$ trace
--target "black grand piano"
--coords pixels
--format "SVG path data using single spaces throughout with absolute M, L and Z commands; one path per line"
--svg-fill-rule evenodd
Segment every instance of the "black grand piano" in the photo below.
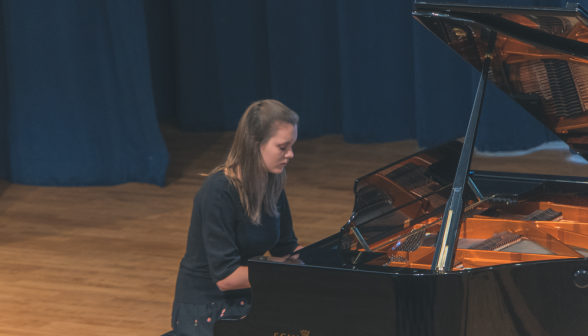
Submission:
M 557 176 L 471 171 L 470 163 L 485 86 L 488 79 L 518 103 L 583 157 L 588 159 L 588 15 L 581 6 L 575 4 L 562 8 L 525 8 L 416 3 L 413 16 L 479 71 L 481 78 L 467 133 L 463 142 L 453 141 L 423 151 L 357 179 L 354 189 L 356 199 L 351 218 L 338 233 L 302 249 L 297 260 L 282 260 L 260 256 L 249 261 L 250 281 L 252 285 L 252 309 L 246 317 L 220 320 L 214 327 L 215 336 L 258 335 L 279 336 L 380 335 L 586 335 L 588 331 L 588 179 Z

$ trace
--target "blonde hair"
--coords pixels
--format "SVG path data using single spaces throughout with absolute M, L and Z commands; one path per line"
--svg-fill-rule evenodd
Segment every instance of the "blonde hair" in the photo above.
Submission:
M 259 146 L 264 144 L 275 135 L 279 125 L 284 123 L 297 125 L 299 118 L 296 113 L 278 101 L 271 99 L 256 101 L 249 106 L 241 118 L 229 153 L 225 162 L 214 169 L 212 173 L 223 170 L 228 179 L 237 189 L 246 214 L 254 224 L 260 225 L 262 207 L 269 216 L 278 216 L 277 201 L 286 183 L 286 170 L 279 174 L 274 174 L 267 172 Z

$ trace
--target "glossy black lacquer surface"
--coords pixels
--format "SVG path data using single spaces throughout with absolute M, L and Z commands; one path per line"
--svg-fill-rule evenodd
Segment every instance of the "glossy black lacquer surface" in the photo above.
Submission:
M 564 9 L 543 9 L 416 3 L 413 16 L 475 68 L 481 71 L 490 32 L 497 34 L 489 79 L 492 82 L 581 155 L 588 157 L 588 34 L 588 19 L 583 8 L 579 5 Z
M 444 274 L 406 272 L 398 274 L 381 273 L 338 268 L 325 268 L 276 263 L 262 260 L 249 262 L 253 292 L 252 309 L 246 317 L 219 321 L 215 326 L 215 335 L 302 335 L 301 330 L 311 331 L 309 335 L 500 335 L 582 335 L 588 328 L 588 321 L 585 317 L 588 305 L 588 290 L 576 287 L 573 276 L 577 270 L 588 270 L 588 260 L 573 260 L 504 266 Z
M 350 335 L 502 335 L 584 335 L 588 328 L 588 179 L 584 178 L 477 171 L 469 171 L 470 186 L 464 192 L 464 210 L 455 259 L 449 272 L 437 272 L 430 269 L 441 218 L 453 183 L 462 146 L 459 141 L 451 141 L 391 164 L 358 179 L 354 189 L 356 199 L 351 218 L 340 231 L 301 250 L 297 260 L 284 260 L 268 257 L 257 257 L 248 262 L 253 295 L 252 308 L 247 317 L 233 317 L 218 321 L 214 327 L 214 336 L 259 335 L 287 336 Z M 566 9 L 549 9 L 428 4 L 417 3 L 413 15 L 472 65 L 480 70 L 488 35 L 493 31 L 498 35 L 489 79 L 585 157 L 588 152 L 588 116 L 586 109 L 588 98 L 588 57 L 586 15 L 581 7 L 571 6 Z M 490 241 L 504 233 L 518 235 L 517 242 L 485 249 L 477 243 Z M 558 217 L 538 219 L 531 214 L 547 210 L 562 214 Z
M 433 330 L 442 330 L 451 335 L 458 334 L 462 317 L 459 311 L 464 305 L 464 275 L 456 274 L 444 277 L 401 275 L 336 268 L 327 268 L 281 264 L 267 261 L 251 261 L 249 265 L 253 290 L 252 310 L 244 319 L 229 321 L 220 321 L 215 324 L 215 335 L 304 335 L 303 330 L 310 331 L 309 335 L 392 335 L 401 332 L 414 334 L 432 334 Z
M 215 336 L 242 335 L 305 335 L 301 331 L 308 331 L 310 335 L 576 335 L 588 328 L 588 319 L 580 317 L 588 312 L 588 289 L 577 286 L 577 271 L 588 271 L 588 260 L 578 259 L 517 263 L 440 274 L 427 269 L 415 269 L 408 267 L 384 267 L 374 263 L 383 253 L 365 253 L 359 262 L 355 262 L 359 252 L 350 250 L 342 251 L 338 249 L 339 233 L 302 249 L 298 261 L 261 257 L 249 260 L 250 276 L 253 293 L 252 309 L 246 317 L 234 317 L 216 322 Z M 579 204 L 584 204 L 588 195 L 588 179 L 566 177 L 474 171 L 469 174 L 480 187 L 482 195 L 504 191 L 496 197 L 523 202 L 531 197 L 557 201 L 572 198 Z M 394 164 L 358 179 L 359 186 L 375 174 L 388 171 Z M 433 148 L 438 153 L 451 153 L 458 144 L 450 142 L 447 148 Z M 424 153 L 417 153 L 413 158 Z

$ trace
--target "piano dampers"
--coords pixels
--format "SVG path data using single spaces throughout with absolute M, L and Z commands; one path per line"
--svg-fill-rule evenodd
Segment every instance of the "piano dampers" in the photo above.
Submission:
M 553 102 L 553 96 L 551 91 L 549 77 L 547 73 L 545 64 L 539 60 L 534 60 L 521 63 L 519 67 L 513 66 L 510 73 L 516 78 L 516 74 L 518 73 L 518 82 L 514 79 L 515 86 L 520 90 L 522 94 L 533 95 L 539 95 L 544 114 L 555 114 L 555 108 Z
M 385 175 L 385 176 L 391 180 L 394 180 L 401 176 L 410 172 L 413 170 L 418 168 L 419 166 L 411 162 L 408 163 L 396 169 Z
M 554 35 L 564 35 L 570 32 L 573 27 L 571 23 L 567 18 L 550 16 L 531 16 L 529 18 L 539 25 L 538 29 Z
M 549 85 L 549 78 L 544 63 L 539 60 L 530 61 L 524 62 L 520 64 L 519 73 L 520 82 L 524 93 L 539 93 L 544 99 L 549 100 L 553 99 Z
M 573 77 L 567 62 L 562 60 L 550 59 L 544 59 L 543 61 L 549 80 L 551 90 L 553 97 L 553 101 L 555 108 L 555 112 L 558 117 L 568 117 L 582 113 L 583 111 Z
M 404 187 L 409 190 L 422 186 L 426 185 L 433 181 L 432 178 L 423 174 L 426 172 L 426 168 L 420 167 L 419 169 L 412 172 L 404 175 L 395 181 L 400 184 Z
M 427 168 L 410 162 L 402 166 L 385 175 L 389 179 L 399 184 L 406 189 L 409 190 L 425 185 L 433 181 L 433 180 L 427 173 Z
M 524 217 L 522 220 L 527 221 L 551 221 L 558 220 L 562 218 L 562 212 L 557 212 L 553 210 L 549 208 L 545 210 L 536 210 L 530 214 Z
M 578 92 L 579 92 L 583 110 L 586 111 L 588 108 L 588 65 L 581 63 L 576 63 L 570 62 L 569 64 L 570 70 L 575 81 L 577 88 Z
M 521 241 L 525 238 L 520 235 L 512 233 L 507 231 L 502 232 L 493 234 L 492 237 L 470 247 L 470 249 L 492 251 L 499 251 L 515 244 Z
M 424 238 L 427 231 L 422 229 L 417 230 L 413 230 L 409 236 L 393 245 L 391 249 L 393 251 L 401 251 L 412 252 L 417 250 L 423 243 Z

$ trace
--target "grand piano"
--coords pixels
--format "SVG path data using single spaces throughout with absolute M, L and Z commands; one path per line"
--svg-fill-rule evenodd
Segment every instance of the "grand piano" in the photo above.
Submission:
M 588 15 L 580 5 L 570 4 L 565 8 L 524 8 L 415 3 L 414 17 L 482 74 L 465 141 L 451 141 L 391 164 L 356 180 L 354 188 L 355 202 L 351 217 L 338 233 L 302 249 L 297 260 L 258 257 L 248 261 L 252 289 L 252 308 L 247 316 L 222 319 L 214 325 L 214 336 L 259 335 L 278 336 L 363 335 L 585 335 L 588 330 L 588 178 L 474 171 L 469 168 L 486 82 L 490 81 L 518 103 L 584 158 L 588 158 Z

